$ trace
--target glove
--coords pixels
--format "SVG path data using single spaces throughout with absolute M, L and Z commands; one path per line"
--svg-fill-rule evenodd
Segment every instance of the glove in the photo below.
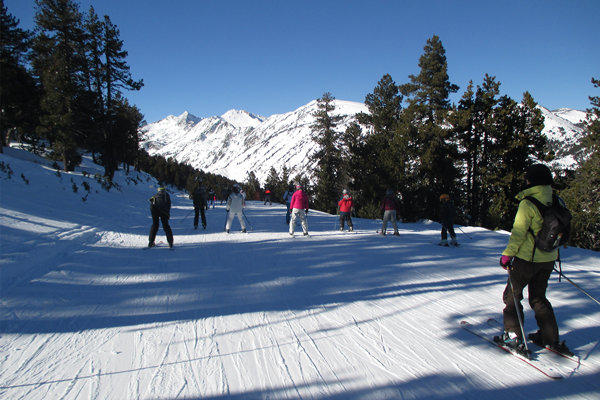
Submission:
M 508 270 L 511 265 L 514 257 L 510 256 L 503 255 L 500 259 L 500 265 L 503 269 Z
M 229 207 L 227 207 L 226 210 L 228 213 L 230 211 Z
M 307 208 L 305 211 L 305 214 L 308 214 L 309 212 L 309 211 Z
M 152 197 L 148 199 L 149 202 L 153 204 L 154 204 L 155 199 L 156 198 Z

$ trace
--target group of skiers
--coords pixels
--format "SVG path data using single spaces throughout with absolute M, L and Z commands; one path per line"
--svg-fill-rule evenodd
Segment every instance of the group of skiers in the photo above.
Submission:
M 529 289 L 529 303 L 534 312 L 539 331 L 528 335 L 529 340 L 563 354 L 571 354 L 564 341 L 560 341 L 558 326 L 552 306 L 546 297 L 548 282 L 558 256 L 558 248 L 542 246 L 540 237 L 546 228 L 546 210 L 551 207 L 565 207 L 563 203 L 556 205 L 561 200 L 552 194 L 553 179 L 551 171 L 540 163 L 528 168 L 525 175 L 526 187 L 516 197 L 520 202 L 508 243 L 500 258 L 500 264 L 508 273 L 508 281 L 503 294 L 504 310 L 504 333 L 493 338 L 496 342 L 514 349 L 518 352 L 525 353 L 522 298 L 525 287 Z M 289 235 L 294 236 L 296 223 L 299 218 L 304 236 L 308 235 L 307 215 L 309 211 L 309 201 L 301 184 L 289 186 L 283 197 L 287 204 L 286 222 L 289 226 Z M 159 188 L 157 193 L 150 199 L 152 220 L 148 247 L 154 247 L 160 220 L 166 235 L 169 247 L 173 247 L 173 235 L 169 224 L 171 201 L 169 195 L 164 188 Z M 455 211 L 453 203 L 448 194 L 442 194 L 440 198 L 441 206 L 441 246 L 457 245 L 454 223 Z M 243 210 L 245 206 L 245 197 L 236 183 L 226 199 L 228 216 L 225 229 L 229 234 L 233 219 L 237 215 L 242 231 L 246 232 Z M 386 235 L 388 220 L 393 225 L 394 235 L 399 236 L 397 218 L 400 209 L 399 202 L 392 189 L 388 189 L 381 203 L 383 214 L 382 235 Z M 352 214 L 355 202 L 345 188 L 338 203 L 340 230 L 344 231 L 344 224 L 348 225 L 349 231 L 353 231 Z M 193 192 L 195 214 L 194 227 L 198 227 L 199 213 L 205 229 L 206 223 L 204 209 L 206 205 L 205 189 L 200 180 L 198 189 Z M 557 236 L 554 245 L 561 244 L 561 236 Z M 564 239 L 568 239 L 570 224 L 569 231 L 565 232 Z

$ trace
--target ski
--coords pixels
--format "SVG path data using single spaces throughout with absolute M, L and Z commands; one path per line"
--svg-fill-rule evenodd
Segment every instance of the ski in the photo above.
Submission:
M 573 353 L 569 354 L 562 353 L 552 349 L 552 348 L 548 347 L 541 343 L 536 342 L 529 339 L 528 338 L 528 342 L 533 344 L 549 352 L 553 353 L 580 365 L 581 363 L 580 357 Z M 489 326 L 495 327 L 499 327 L 500 325 L 498 321 L 492 318 L 487 321 Z
M 149 247 L 143 247 L 142 250 L 146 250 L 155 248 L 159 247 L 163 248 L 165 246 L 158 246 L 164 242 L 162 241 L 158 241 L 160 242 L 155 243 L 155 246 Z M 170 247 L 169 250 L 173 251 L 174 249 L 174 247 Z
M 458 243 L 454 245 L 450 245 L 449 243 L 446 245 L 435 242 L 431 242 L 432 244 L 437 245 L 441 247 L 449 247 L 460 248 L 461 245 Z
M 493 341 L 493 339 L 473 326 L 473 325 L 466 321 L 461 321 L 460 324 L 462 328 L 487 341 L 488 342 L 514 356 L 528 365 L 534 368 L 548 377 L 554 379 L 562 379 L 563 377 L 557 370 L 537 359 L 533 359 L 526 357 L 507 347 Z
M 161 241 L 157 242 L 154 244 L 156 245 L 151 247 L 147 246 L 142 248 L 142 250 L 146 250 L 151 249 L 158 246 L 158 245 L 164 243 Z

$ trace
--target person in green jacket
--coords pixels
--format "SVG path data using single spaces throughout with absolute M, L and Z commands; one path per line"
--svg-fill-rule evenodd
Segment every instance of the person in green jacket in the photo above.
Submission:
M 558 250 L 551 252 L 545 252 L 535 248 L 534 236 L 541 230 L 543 218 L 536 206 L 524 197 L 530 196 L 538 200 L 543 204 L 552 205 L 552 187 L 553 181 L 552 174 L 548 167 L 541 164 L 535 164 L 527 169 L 525 177 L 527 186 L 516 197 L 520 202 L 508 243 L 501 256 L 500 263 L 504 269 L 508 269 L 513 285 L 514 295 L 508 282 L 503 294 L 503 300 L 505 307 L 503 311 L 504 323 L 504 333 L 498 340 L 516 349 L 524 347 L 522 333 L 517 312 L 519 312 L 523 322 L 523 307 L 521 303 L 524 288 L 528 286 L 529 304 L 534 311 L 537 324 L 539 328 L 538 332 L 527 336 L 535 342 L 541 343 L 564 353 L 568 351 L 564 342 L 560 343 L 558 326 L 552 306 L 546 296 L 548 281 L 553 270 Z

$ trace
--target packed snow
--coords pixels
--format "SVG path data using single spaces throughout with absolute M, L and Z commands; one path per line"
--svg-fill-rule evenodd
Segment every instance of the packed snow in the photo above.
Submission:
M 310 236 L 288 236 L 284 205 L 249 201 L 244 213 L 253 230 L 243 235 L 235 219 L 231 235 L 224 233 L 225 206 L 218 203 L 207 211 L 208 228 L 193 230 L 193 204 L 184 193 L 172 191 L 171 225 L 175 236 L 175 250 L 169 250 L 161 227 L 157 240 L 164 242 L 156 248 L 145 249 L 151 222 L 148 199 L 156 191 L 157 181 L 143 173 L 118 171 L 114 180 L 120 187 L 103 190 L 99 174 L 103 170 L 88 159 L 73 173 L 56 172 L 49 162 L 22 150 L 5 148 L 6 154 L 1 154 L 0 399 L 305 399 L 503 399 L 507 398 L 600 399 L 600 306 L 573 285 L 553 274 L 547 290 L 558 319 L 562 337 L 581 360 L 577 363 L 531 348 L 554 365 L 565 378 L 553 381 L 516 358 L 459 327 L 464 319 L 481 328 L 489 317 L 501 321 L 506 273 L 497 263 L 509 234 L 472 227 L 457 228 L 461 248 L 447 248 L 434 245 L 440 240 L 439 225 L 431 221 L 399 224 L 401 237 L 377 235 L 381 222 L 354 218 L 355 233 L 340 233 L 336 216 L 310 210 L 308 218 Z M 563 273 L 593 297 L 600 299 L 600 254 L 571 247 L 562 252 Z M 526 332 L 537 330 L 533 314 L 525 301 Z

